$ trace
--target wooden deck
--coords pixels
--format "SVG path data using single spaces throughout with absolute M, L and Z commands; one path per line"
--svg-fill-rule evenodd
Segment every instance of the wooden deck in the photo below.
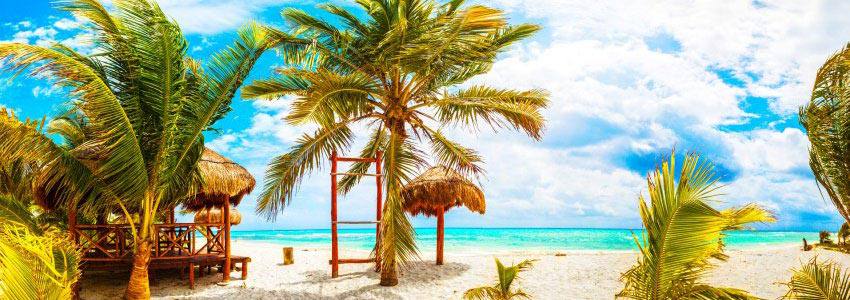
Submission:
M 155 236 L 149 269 L 177 269 L 183 274 L 188 271 L 189 286 L 194 289 L 195 268 L 197 267 L 203 276 L 203 269 L 217 266 L 222 270 L 227 259 L 227 253 L 225 249 L 226 235 L 221 223 L 171 223 L 154 225 Z M 128 270 L 132 267 L 133 253 L 133 241 L 130 226 L 125 224 L 103 224 L 101 225 L 75 225 L 73 231 L 75 239 L 83 254 L 81 269 L 86 270 Z M 243 279 L 247 277 L 247 264 L 251 261 L 249 257 L 230 256 L 231 262 L 240 265 Z

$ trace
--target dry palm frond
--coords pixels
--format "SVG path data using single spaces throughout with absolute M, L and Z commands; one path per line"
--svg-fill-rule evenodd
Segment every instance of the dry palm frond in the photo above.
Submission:
M 675 153 L 647 178 L 650 198 L 648 203 L 641 195 L 639 202 L 641 218 L 646 231 L 640 240 L 636 235 L 635 240 L 641 254 L 636 265 L 620 276 L 626 287 L 616 297 L 646 300 L 677 299 L 759 299 L 739 289 L 711 286 L 701 283 L 701 278 L 715 266 L 712 260 L 726 260 L 723 250 L 724 231 L 744 228 L 746 224 L 756 222 L 773 222 L 773 218 L 768 212 L 755 205 L 721 211 L 715 209 L 708 204 L 716 201 L 718 187 L 712 164 L 699 161 L 698 155 L 690 154 L 685 157 L 677 182 L 675 172 L 676 168 Z
M 210 208 L 201 210 L 195 213 L 194 219 L 193 219 L 195 223 L 222 223 L 223 217 L 222 209 L 218 208 Z M 242 219 L 241 213 L 234 208 L 230 208 L 230 221 L 231 225 L 237 225 L 241 223 Z
M 791 281 L 785 284 L 790 289 L 783 299 L 814 300 L 839 300 L 850 299 L 850 271 L 846 270 L 842 271 L 840 266 L 832 262 L 824 263 L 819 263 L 815 257 L 808 263 L 804 265 L 799 269 L 794 270 Z

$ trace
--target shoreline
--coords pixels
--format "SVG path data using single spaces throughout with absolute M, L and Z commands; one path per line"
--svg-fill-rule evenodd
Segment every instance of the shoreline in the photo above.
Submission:
M 496 276 L 493 258 L 499 258 L 504 264 L 512 264 L 524 259 L 537 259 L 533 267 L 524 273 L 517 285 L 537 299 L 610 299 L 623 288 L 618 276 L 636 262 L 638 253 L 634 251 L 566 250 L 562 251 L 508 250 L 457 251 L 451 248 L 446 248 L 445 265 L 435 266 L 433 247 L 426 246 L 419 250 L 421 261 L 413 261 L 399 276 L 399 285 L 394 287 L 382 287 L 378 285 L 379 274 L 375 273 L 372 264 L 341 264 L 340 278 L 330 278 L 330 247 L 295 247 L 295 264 L 286 266 L 282 264 L 281 244 L 236 240 L 233 244 L 233 255 L 252 257 L 247 280 L 240 280 L 238 270 L 231 274 L 232 281 L 226 286 L 216 285 L 221 279 L 221 273 L 198 277 L 195 290 L 189 289 L 186 279 L 181 280 L 176 273 L 158 273 L 151 285 L 153 299 L 452 299 L 460 299 L 465 289 L 492 284 Z M 822 260 L 832 260 L 845 268 L 850 267 L 850 255 L 820 249 L 804 252 L 796 244 L 774 247 L 740 250 L 728 249 L 729 261 L 717 263 L 717 268 L 706 278 L 706 282 L 714 285 L 741 288 L 763 298 L 777 298 L 785 293 L 785 287 L 778 283 L 790 280 L 791 270 L 816 255 Z M 87 275 L 81 285 L 83 299 L 120 299 L 129 276 L 125 272 Z M 369 256 L 369 251 L 342 248 L 339 257 L 352 258 Z

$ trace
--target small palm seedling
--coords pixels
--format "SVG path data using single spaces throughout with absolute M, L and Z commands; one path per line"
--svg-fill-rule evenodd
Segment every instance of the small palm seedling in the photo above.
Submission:
M 525 260 L 513 266 L 506 267 L 497 259 L 495 259 L 498 275 L 498 282 L 492 286 L 484 286 L 467 290 L 464 294 L 464 299 L 475 300 L 482 300 L 486 299 L 493 300 L 504 300 L 520 298 L 530 299 L 530 296 L 520 289 L 512 290 L 511 287 L 515 279 L 519 278 L 519 273 L 531 267 L 535 260 Z

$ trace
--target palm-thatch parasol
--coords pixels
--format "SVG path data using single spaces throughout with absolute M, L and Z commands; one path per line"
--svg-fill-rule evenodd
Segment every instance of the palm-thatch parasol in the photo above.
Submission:
M 444 166 L 436 166 L 427 170 L 407 184 L 401 192 L 405 200 L 405 210 L 412 215 L 422 214 L 437 217 L 437 264 L 442 266 L 443 256 L 444 222 L 444 212 L 456 206 L 465 206 L 471 211 L 485 214 L 486 205 L 483 191 L 469 180 L 456 172 Z
M 231 204 L 235 206 L 239 204 L 243 196 L 251 192 L 255 185 L 255 179 L 245 168 L 209 149 L 205 147 L 202 157 L 198 163 L 198 167 L 203 181 L 198 193 L 183 203 L 184 207 L 188 210 L 195 211 L 216 207 L 223 207 L 225 200 L 229 200 Z
M 207 209 L 203 209 L 197 212 L 194 217 L 194 223 L 222 223 L 223 218 L 222 214 L 222 210 L 219 208 L 211 208 Z M 237 225 L 241 223 L 242 216 L 235 208 L 231 208 L 229 216 L 231 225 Z

